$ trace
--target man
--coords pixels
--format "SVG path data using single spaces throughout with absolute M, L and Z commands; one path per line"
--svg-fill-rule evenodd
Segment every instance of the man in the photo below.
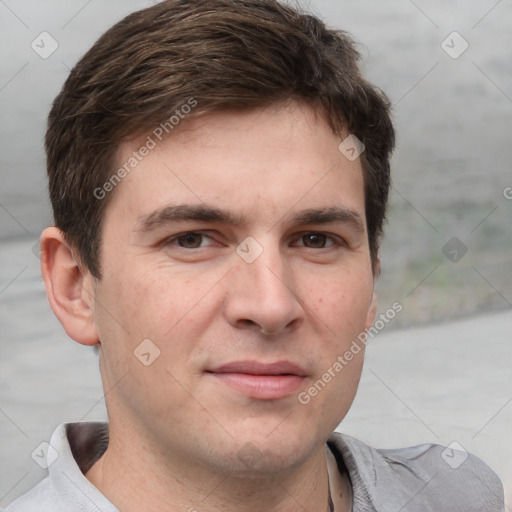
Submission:
M 72 71 L 50 113 L 46 144 L 51 197 L 56 226 L 44 230 L 41 239 L 43 276 L 52 308 L 69 336 L 79 343 L 97 347 L 110 424 L 89 423 L 61 425 L 51 439 L 52 457 L 48 478 L 9 507 L 6 511 L 282 511 L 504 511 L 502 486 L 494 473 L 473 455 L 456 469 L 442 461 L 440 446 L 427 445 L 395 450 L 377 450 L 333 431 L 349 410 L 361 375 L 366 332 L 372 325 L 377 307 L 373 289 L 379 270 L 378 250 L 389 186 L 389 160 L 395 137 L 385 96 L 361 77 L 353 42 L 346 34 L 329 30 L 318 20 L 270 0 L 169 0 L 127 17 L 103 35 Z

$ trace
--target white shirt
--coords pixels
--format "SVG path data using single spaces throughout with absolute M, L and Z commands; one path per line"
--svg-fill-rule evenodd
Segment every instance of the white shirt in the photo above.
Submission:
M 427 444 L 401 449 L 375 449 L 351 437 L 338 433 L 333 433 L 327 444 L 335 455 L 340 471 L 347 471 L 352 485 L 353 512 L 505 512 L 503 486 L 496 474 L 484 463 L 475 456 L 451 450 L 435 444 Z M 108 425 L 104 423 L 84 423 L 61 424 L 55 431 L 50 443 L 59 456 L 49 465 L 49 475 L 27 493 L 8 506 L 5 512 L 119 512 L 84 475 L 105 450 L 108 444 Z

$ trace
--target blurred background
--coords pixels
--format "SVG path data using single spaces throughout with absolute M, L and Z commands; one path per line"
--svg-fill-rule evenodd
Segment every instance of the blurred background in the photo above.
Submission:
M 339 429 L 379 448 L 434 442 L 447 445 L 454 441 L 488 462 L 512 491 L 512 350 L 511 345 L 512 265 L 512 2 L 508 0 L 395 0 L 310 0 L 299 4 L 324 19 L 330 26 L 349 31 L 360 43 L 366 76 L 390 95 L 398 138 L 393 164 L 393 184 L 389 217 L 382 248 L 382 274 L 377 284 L 382 314 L 398 301 L 404 308 L 370 343 L 358 397 Z M 106 419 L 95 353 L 68 340 L 48 305 L 40 276 L 37 244 L 41 230 L 52 223 L 46 187 L 43 141 L 47 112 L 71 68 L 102 32 L 130 12 L 157 3 L 139 0 L 45 0 L 0 0 L 0 318 L 0 509 L 46 475 L 30 456 L 61 421 Z

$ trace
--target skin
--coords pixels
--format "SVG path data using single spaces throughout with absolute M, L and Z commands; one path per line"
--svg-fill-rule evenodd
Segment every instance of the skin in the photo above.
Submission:
M 360 160 L 349 161 L 337 149 L 342 139 L 307 105 L 291 103 L 249 111 L 226 111 L 186 119 L 127 175 L 115 190 L 104 216 L 101 256 L 102 280 L 96 281 L 83 267 L 56 227 L 46 229 L 42 237 L 42 270 L 51 306 L 70 337 L 84 345 L 97 345 L 110 425 L 110 446 L 86 476 L 123 512 L 152 510 L 245 511 L 327 510 L 327 463 L 325 441 L 345 416 L 355 396 L 363 365 L 363 349 L 306 406 L 299 402 L 298 394 L 308 389 L 349 347 L 360 332 L 372 325 L 375 313 L 374 278 L 365 221 L 363 176 Z M 297 389 L 282 398 L 268 399 L 250 397 L 207 371 L 220 365 L 241 359 L 267 363 L 286 360 L 300 365 L 305 371 Z M 147 230 L 141 230 L 143 219 L 169 205 L 209 205 L 244 217 L 243 223 L 197 220 L 166 222 Z M 309 209 L 321 210 L 334 207 L 343 209 L 359 220 L 360 226 L 349 220 L 297 225 L 292 216 Z M 161 355 L 146 367 L 133 352 L 146 338 L 159 348 Z M 249 236 L 264 250 L 254 262 L 248 264 L 235 250 Z M 121 166 L 145 140 L 122 143 L 117 154 L 117 164 Z M 350 509 L 348 492 L 336 502 L 336 512 Z M 331 473 L 337 489 L 346 488 L 346 482 Z M 175 238 L 188 232 L 201 234 Z M 250 463 L 243 455 L 252 454 Z

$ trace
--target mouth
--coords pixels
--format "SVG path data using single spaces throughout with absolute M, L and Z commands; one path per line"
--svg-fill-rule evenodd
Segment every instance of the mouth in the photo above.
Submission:
M 306 371 L 297 364 L 287 361 L 279 361 L 271 363 L 263 363 L 255 361 L 237 361 L 209 369 L 206 373 L 212 376 L 217 382 L 230 388 L 248 397 L 263 400 L 274 400 L 287 397 L 298 390 L 304 382 L 307 376 Z

